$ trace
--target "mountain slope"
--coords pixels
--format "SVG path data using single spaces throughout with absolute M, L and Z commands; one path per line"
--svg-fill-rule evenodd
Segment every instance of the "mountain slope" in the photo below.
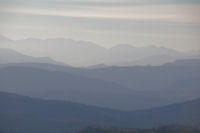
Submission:
M 12 94 L 8 93 L 0 92 L 0 104 L 1 108 L 0 113 L 0 131 L 4 131 L 8 133 L 16 132 L 27 133 L 25 132 L 34 133 L 42 133 L 46 132 L 51 133 L 59 132 L 61 133 L 72 132 L 81 128 L 89 126 L 101 126 L 125 128 L 137 128 L 158 126 L 162 125 L 178 123 L 182 124 L 200 126 L 200 99 L 195 100 L 182 103 L 175 104 L 163 107 L 146 110 L 130 111 L 128 112 L 124 111 L 120 111 L 97 107 L 63 101 L 47 100 L 33 98 Z
M 12 94 L 0 92 L 0 104 L 1 108 L 0 113 L 0 131 L 11 132 L 20 132 L 24 133 L 26 132 L 33 133 L 37 132 L 40 133 L 44 132 L 53 133 L 57 132 L 64 133 L 73 131 L 77 128 L 83 127 L 89 125 L 101 125 L 106 124 L 110 125 L 115 124 L 119 125 L 121 124 L 125 125 L 127 122 L 120 119 L 120 115 L 126 115 L 122 112 L 103 108 L 101 108 L 90 106 L 69 102 L 60 101 L 46 100 L 31 98 L 23 96 Z
M 56 99 L 68 100 L 73 101 L 102 106 L 116 108 L 122 108 L 127 107 L 127 105 L 133 107 L 137 105 L 135 104 L 131 105 L 132 101 L 133 100 L 138 97 L 136 92 L 130 89 L 117 84 L 101 80 L 94 79 L 85 77 L 78 75 L 67 73 L 65 72 L 51 71 L 40 69 L 25 67 L 2 67 L 0 70 L 0 90 L 10 92 L 14 92 L 20 94 L 45 98 Z
M 120 128 L 102 128 L 88 127 L 80 130 L 78 133 L 199 133 L 200 131 L 200 129 L 198 128 L 190 127 L 190 126 L 174 125 L 170 125 L 168 126 L 163 126 L 158 128 L 144 129 L 132 129 L 134 128 L 129 129 L 125 128 L 126 129 Z
M 15 63 L 50 63 L 60 65 L 64 65 L 64 63 L 59 62 L 55 61 L 52 59 L 48 57 L 33 57 L 25 55 L 22 54 L 16 51 L 10 49 L 6 49 L 0 48 L 0 64 Z
M 136 67 L 110 67 L 91 70 L 80 71 L 79 74 L 90 77 L 117 83 L 127 87 L 130 88 L 138 90 L 159 90 L 163 91 L 168 89 L 174 84 L 176 84 L 176 82 L 180 82 L 183 80 L 185 80 L 187 84 L 187 78 L 188 80 L 194 78 L 199 79 L 200 75 L 200 67 L 198 66 L 138 66 Z M 200 86 L 197 81 L 197 84 L 193 87 L 199 88 Z

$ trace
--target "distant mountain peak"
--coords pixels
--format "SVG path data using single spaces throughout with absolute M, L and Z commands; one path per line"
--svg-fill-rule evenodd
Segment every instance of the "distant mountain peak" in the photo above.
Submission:
M 28 62 L 37 63 L 50 63 L 60 65 L 67 65 L 61 62 L 56 61 L 49 57 L 34 57 L 22 54 L 17 51 L 11 49 L 5 48 L 0 48 L 0 64 L 15 63 L 23 63 L 27 62 L 28 64 Z
M 22 40 L 24 41 L 42 41 L 42 39 L 36 38 L 31 38 L 33 37 Z
M 126 49 L 132 48 L 130 49 L 134 48 L 135 48 L 135 47 L 129 44 L 120 44 L 111 48 L 111 49 L 115 49 L 128 48 Z
M 12 40 L 6 37 L 7 36 L 0 35 L 0 42 L 11 41 L 12 41 Z

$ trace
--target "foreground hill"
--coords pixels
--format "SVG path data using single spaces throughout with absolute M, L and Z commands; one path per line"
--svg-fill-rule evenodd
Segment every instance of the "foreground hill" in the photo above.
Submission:
M 149 129 L 127 129 L 111 128 L 94 128 L 90 127 L 83 129 L 77 133 L 200 133 L 200 129 L 198 128 L 184 126 L 176 125 L 171 125 L 169 126 L 165 126 L 157 128 Z
M 24 96 L 13 94 L 8 93 L 0 92 L 0 131 L 4 131 L 6 133 L 20 132 L 21 133 L 53 133 L 57 132 L 62 133 L 70 133 L 78 130 L 85 127 L 89 126 L 108 127 L 131 128 L 144 128 L 170 124 L 177 123 L 188 125 L 196 126 L 200 126 L 200 99 L 195 100 L 182 103 L 175 104 L 163 107 L 146 110 L 130 111 L 120 111 L 109 109 L 86 105 L 63 101 L 47 100 L 40 99 L 36 98 L 32 98 Z

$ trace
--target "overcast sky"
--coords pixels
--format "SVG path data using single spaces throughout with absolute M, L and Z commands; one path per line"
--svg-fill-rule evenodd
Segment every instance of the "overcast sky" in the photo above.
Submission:
M 164 46 L 164 47 L 187 51 L 200 49 L 200 0 L 0 0 L 0 34 L 1 34 L 13 39 L 36 38 L 53 38 L 60 37 L 71 38 L 77 40 L 82 40 L 91 41 L 105 47 L 111 47 L 120 44 L 130 44 L 139 47 L 150 45 Z

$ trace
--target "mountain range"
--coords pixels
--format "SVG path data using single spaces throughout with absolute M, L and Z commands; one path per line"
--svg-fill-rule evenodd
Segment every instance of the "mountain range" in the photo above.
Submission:
M 89 126 L 102 126 L 128 128 L 146 128 L 177 123 L 194 126 L 200 126 L 200 105 L 200 81 L 200 60 L 198 54 L 185 53 L 165 48 L 161 48 L 153 46 L 138 48 L 128 45 L 121 45 L 108 49 L 99 46 L 94 43 L 61 38 L 44 40 L 31 38 L 23 40 L 13 40 L 0 36 L 0 127 L 0 131 L 4 131 L 10 133 L 16 132 L 27 133 L 25 132 L 34 133 L 74 132 L 80 129 Z M 71 64 L 75 66 L 80 67 L 72 67 Z
M 76 68 L 68 66 L 62 66 L 53 64 L 37 63 L 13 63 L 0 65 L 0 90 L 3 91 L 16 93 L 31 96 L 43 98 L 53 99 L 68 100 L 88 104 L 124 110 L 142 109 L 160 106 L 200 97 L 200 83 L 199 85 L 200 76 L 199 65 L 196 65 L 198 60 L 193 60 L 193 65 L 188 65 L 178 66 L 174 65 L 170 66 L 166 65 L 160 66 L 146 66 L 124 67 L 109 67 L 92 69 L 82 68 Z M 190 59 L 187 63 L 191 63 Z
M 11 133 L 16 132 L 25 133 L 29 132 L 30 133 L 53 133 L 57 132 L 62 133 L 71 132 L 75 132 L 81 128 L 89 126 L 97 126 L 125 128 L 146 128 L 177 123 L 185 125 L 196 126 L 200 126 L 200 100 L 198 99 L 170 105 L 146 110 L 128 111 L 121 111 L 104 108 L 69 102 L 65 101 L 49 100 L 34 98 L 4 92 L 0 92 L 0 104 L 1 108 L 0 113 L 0 131 L 4 131 L 6 133 Z
M 199 59 L 191 59 L 179 60 L 159 66 L 141 66 L 127 67 L 107 66 L 103 64 L 93 66 L 84 68 L 71 67 L 71 66 L 60 63 L 53 60 L 44 60 L 44 58 L 39 58 L 23 55 L 18 52 L 8 49 L 0 49 L 0 59 L 2 59 L 0 65 L 0 90 L 8 92 L 12 92 L 25 95 L 43 98 L 53 99 L 68 100 L 88 104 L 124 110 L 142 109 L 160 106 L 200 97 L 200 86 L 199 82 L 200 78 L 200 70 Z M 3 58 L 8 57 L 10 58 Z
M 9 48 L 20 52 L 21 53 L 31 56 L 49 57 L 57 61 L 62 62 L 74 66 L 80 67 L 84 67 L 91 66 L 99 64 L 103 64 L 111 66 L 124 66 L 147 65 L 160 65 L 180 59 L 195 58 L 199 58 L 200 53 L 190 53 L 182 52 L 162 47 L 151 46 L 143 47 L 138 48 L 131 45 L 125 44 L 121 44 L 111 48 L 107 49 L 96 44 L 91 42 L 85 41 L 76 41 L 71 39 L 59 38 L 49 39 L 41 40 L 43 39 L 30 38 L 22 40 L 12 40 L 7 38 L 3 36 L 0 36 L 0 48 Z

